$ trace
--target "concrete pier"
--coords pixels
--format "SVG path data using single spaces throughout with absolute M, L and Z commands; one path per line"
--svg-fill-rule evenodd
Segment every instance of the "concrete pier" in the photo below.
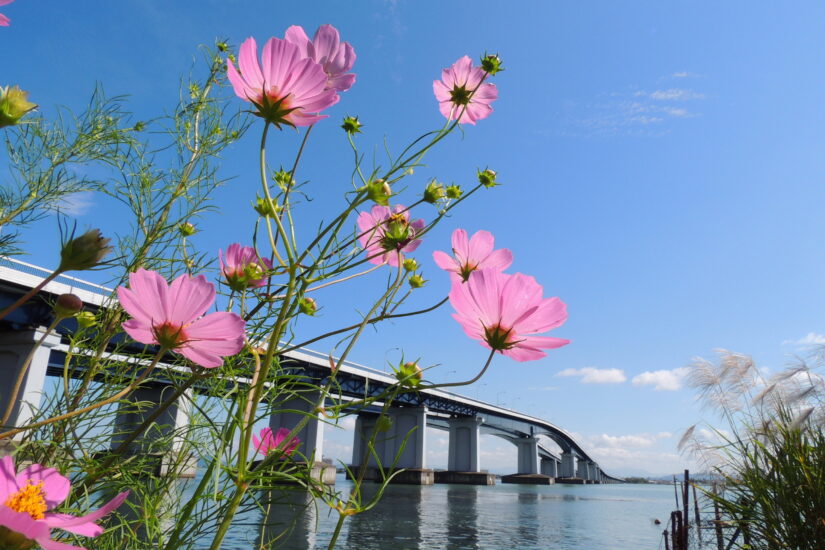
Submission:
M 19 392 L 15 399 L 11 415 L 7 423 L 9 427 L 19 427 L 30 423 L 40 402 L 45 382 L 51 349 L 60 343 L 60 337 L 56 333 L 46 334 L 46 328 L 40 326 L 35 330 L 0 332 L 0 386 L 4 391 L 0 392 L 0 418 L 4 414 L 11 398 L 11 391 L 29 355 L 32 354 L 29 366 Z M 43 343 L 35 349 L 35 345 L 44 337 Z M 17 438 L 23 437 L 20 433 Z
M 185 436 L 181 433 L 189 424 L 189 417 L 193 392 L 189 390 L 179 397 L 175 403 L 165 409 L 149 428 L 127 445 L 126 455 L 140 454 L 154 456 L 155 462 L 151 468 L 154 474 L 164 476 L 174 472 L 183 478 L 192 478 L 196 476 L 197 460 L 185 446 Z M 112 450 L 117 449 L 145 420 L 156 412 L 162 404 L 175 390 L 172 386 L 158 385 L 136 389 L 120 404 L 115 421 L 111 445 Z

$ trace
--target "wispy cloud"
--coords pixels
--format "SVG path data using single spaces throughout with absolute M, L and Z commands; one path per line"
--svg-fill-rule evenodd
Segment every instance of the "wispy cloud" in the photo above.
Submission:
M 625 382 L 627 378 L 623 371 L 615 368 L 607 369 L 600 369 L 592 367 L 585 367 L 580 369 L 569 368 L 563 370 L 556 374 L 556 376 L 563 377 L 579 377 L 581 383 L 590 384 L 616 384 Z
M 64 215 L 76 217 L 84 215 L 93 205 L 93 193 L 84 191 L 70 194 L 64 197 L 58 206 L 60 213 L 64 214 Z
M 561 114 L 564 135 L 581 136 L 628 135 L 655 137 L 665 135 L 671 131 L 674 126 L 668 122 L 700 116 L 697 112 L 686 107 L 685 103 L 691 101 L 695 107 L 698 101 L 706 99 L 705 94 L 695 90 L 682 87 L 644 88 L 635 87 L 625 91 L 617 91 L 600 94 L 595 101 L 567 101 Z
M 636 93 L 645 95 L 651 99 L 657 101 L 684 101 L 705 99 L 705 95 L 689 89 L 673 88 L 658 90 L 649 93 L 645 92 L 638 92 Z
M 699 74 L 693 73 L 686 71 L 678 71 L 680 72 L 676 72 L 671 75 L 672 78 L 696 78 L 700 76 Z
M 782 342 L 782 345 L 791 345 L 803 347 L 808 347 L 812 346 L 825 345 L 825 334 L 822 334 L 813 332 L 809 332 L 808 334 L 801 338 L 794 340 L 790 339 Z
M 674 391 L 679 390 L 683 386 L 684 380 L 689 370 L 688 367 L 680 367 L 672 370 L 667 370 L 647 371 L 633 377 L 632 382 L 634 386 L 654 386 L 654 390 L 659 391 Z

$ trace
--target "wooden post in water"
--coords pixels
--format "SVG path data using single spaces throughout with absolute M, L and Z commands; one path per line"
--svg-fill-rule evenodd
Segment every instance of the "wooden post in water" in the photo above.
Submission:
M 668 536 L 668 531 L 666 528 L 663 533 L 664 540 L 665 550 L 670 550 L 670 546 Z
M 682 515 L 683 525 L 680 533 L 682 541 L 682 550 L 688 550 L 689 522 L 689 491 L 690 481 L 689 470 L 685 468 L 684 473 L 683 498 L 683 513 Z
M 695 521 L 697 536 L 699 542 L 699 546 L 701 547 L 702 537 L 701 529 L 700 522 L 701 524 L 700 515 L 697 494 L 696 486 L 694 483 L 692 487 L 693 491 L 694 503 Z
M 676 517 L 679 511 L 675 511 L 671 513 L 671 539 L 673 550 L 679 550 L 678 545 L 679 547 L 679 542 Z
M 717 550 L 724 550 L 724 541 L 722 532 L 721 517 L 718 502 L 714 499 L 714 510 L 715 528 L 717 543 Z M 715 497 L 719 494 L 717 492 L 718 488 L 717 482 L 713 482 L 713 486 L 712 490 Z

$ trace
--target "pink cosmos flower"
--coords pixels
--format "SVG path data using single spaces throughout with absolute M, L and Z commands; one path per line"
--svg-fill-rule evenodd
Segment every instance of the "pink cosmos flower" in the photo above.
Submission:
M 505 274 L 495 269 L 472 271 L 466 284 L 455 277 L 449 296 L 450 301 L 457 313 L 452 314 L 469 337 L 479 340 L 482 345 L 519 361 L 537 360 L 547 354 L 540 350 L 557 348 L 568 344 L 569 340 L 533 335 L 551 330 L 563 324 L 567 320 L 566 305 L 557 297 L 543 299 L 543 287 L 537 283 L 533 277 L 520 274 Z
M 264 286 L 269 278 L 268 273 L 273 268 L 270 259 L 260 257 L 253 247 L 242 247 L 236 242 L 227 248 L 225 256 L 219 250 L 219 259 L 221 266 L 221 272 L 232 290 L 241 291 L 249 287 L 256 288 Z
M 362 234 L 358 238 L 359 242 L 366 251 L 370 263 L 378 265 L 386 263 L 394 267 L 399 266 L 399 259 L 403 260 L 402 252 L 412 252 L 417 249 L 422 240 L 415 240 L 417 233 L 421 231 L 425 224 L 421 218 L 410 222 L 409 213 L 403 205 L 397 205 L 392 209 L 387 206 L 375 205 L 370 212 L 361 212 L 358 217 L 357 224 Z
M 318 28 L 311 42 L 301 26 L 290 26 L 285 33 L 285 40 L 297 46 L 304 58 L 310 58 L 321 65 L 328 76 L 327 87 L 341 92 L 349 90 L 355 82 L 355 74 L 347 72 L 352 68 L 356 58 L 354 50 L 348 42 L 341 42 L 338 30 L 331 25 L 325 24 Z
M 308 126 L 327 116 L 316 114 L 338 102 L 339 98 L 334 89 L 327 89 L 328 76 L 323 67 L 312 59 L 303 57 L 299 48 L 290 42 L 276 38 L 270 38 L 262 49 L 262 64 L 258 62 L 256 41 L 250 37 L 241 45 L 238 58 L 239 71 L 231 61 L 227 59 L 227 75 L 237 96 L 254 104 L 258 110 L 256 114 L 279 127 L 282 123 L 291 126 Z
M 476 270 L 491 269 L 502 271 L 509 267 L 513 261 L 512 252 L 508 249 L 493 250 L 494 244 L 494 238 L 492 234 L 483 230 L 477 231 L 468 241 L 467 232 L 462 229 L 456 229 L 452 235 L 452 247 L 454 256 L 450 256 L 443 251 L 433 251 L 433 259 L 440 268 L 455 273 L 460 276 L 462 281 L 467 281 L 471 273 Z
M 490 104 L 499 96 L 495 84 L 487 83 L 480 84 L 487 73 L 480 67 L 473 67 L 471 59 L 467 56 L 463 56 L 449 68 L 443 70 L 441 82 L 437 80 L 433 82 L 433 90 L 438 101 L 441 113 L 449 120 L 454 120 L 460 117 L 459 123 L 475 124 L 479 120 L 487 117 L 493 110 Z
M 273 436 L 271 428 L 266 427 L 261 430 L 260 435 L 260 440 L 254 433 L 251 440 L 257 451 L 264 455 L 268 455 L 270 451 L 277 448 L 286 438 L 290 434 L 290 430 L 285 428 L 279 428 Z M 280 449 L 284 456 L 288 456 L 293 453 L 300 443 L 300 439 L 294 437 Z
M 9 26 L 10 22 L 10 19 L 6 16 L 2 14 L 0 14 L 0 26 Z M 15 0 L 0 0 L 0 6 L 4 6 L 9 4 L 13 2 Z
M 103 529 L 95 522 L 120 506 L 128 496 L 129 491 L 121 493 L 97 510 L 86 515 L 78 517 L 63 513 L 48 512 L 64 501 L 70 492 L 71 482 L 54 469 L 34 464 L 17 473 L 13 459 L 8 455 L 0 459 L 0 548 L 30 548 L 37 544 L 45 550 L 87 550 L 83 548 L 51 540 L 51 528 L 58 528 L 81 536 L 96 537 L 103 533 Z
M 203 316 L 215 299 L 215 287 L 202 275 L 195 277 L 181 275 L 169 285 L 159 273 L 142 269 L 129 275 L 129 288 L 118 287 L 117 292 L 121 305 L 133 318 L 123 323 L 124 330 L 133 338 L 141 343 L 159 345 L 176 352 L 206 368 L 222 366 L 222 357 L 234 355 L 242 349 L 245 340 L 243 319 L 233 312 L 216 312 Z

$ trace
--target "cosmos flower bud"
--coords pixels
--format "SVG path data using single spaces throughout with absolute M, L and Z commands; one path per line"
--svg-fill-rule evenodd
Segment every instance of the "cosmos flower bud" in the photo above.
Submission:
M 504 70 L 500 57 L 496 54 L 485 54 L 481 59 L 480 63 L 482 70 L 492 76 Z
M 461 196 L 463 192 L 461 188 L 457 185 L 450 185 L 445 190 L 447 198 L 452 199 L 457 199 Z
M 342 126 L 341 126 L 348 134 L 353 135 L 357 133 L 361 133 L 361 129 L 362 125 L 359 121 L 357 116 L 353 117 L 348 116 L 344 118 Z
M 112 249 L 109 245 L 110 239 L 104 238 L 98 229 L 91 229 L 82 235 L 71 240 L 63 244 L 61 251 L 61 261 L 57 271 L 59 272 L 88 270 L 97 266 L 101 261 Z
M 295 182 L 291 175 L 291 173 L 283 170 L 278 170 L 280 171 L 276 172 L 274 177 L 275 181 L 282 190 L 285 190 L 295 184 Z
M 273 199 L 269 199 L 258 197 L 256 197 L 256 202 L 252 204 L 254 209 L 260 216 L 267 217 L 274 217 L 280 212 L 281 208 Z
M 81 311 L 75 315 L 78 325 L 82 329 L 87 329 L 92 327 L 96 325 L 96 317 L 93 312 L 87 311 Z
M 423 372 L 416 362 L 404 362 L 395 371 L 396 377 L 401 384 L 413 387 L 418 386 L 423 379 Z
M 435 180 L 433 180 L 426 186 L 423 197 L 424 201 L 432 204 L 445 197 L 446 193 L 444 186 Z
M 378 419 L 376 426 L 376 430 L 380 433 L 386 432 L 390 430 L 392 426 L 392 420 L 389 416 L 381 415 Z
M 481 184 L 488 188 L 498 185 L 496 178 L 498 173 L 490 169 L 486 169 L 482 171 L 480 169 L 477 174 L 478 180 Z
M 317 305 L 314 299 L 310 297 L 302 297 L 298 302 L 300 312 L 304 314 L 312 316 L 317 312 Z
M 389 199 L 392 195 L 392 190 L 388 183 L 383 179 L 376 179 L 367 184 L 366 189 L 368 198 L 377 204 L 387 207 Z
M 417 262 L 414 258 L 408 258 L 403 261 L 403 266 L 404 270 L 409 272 L 413 272 L 417 270 L 419 266 Z
M 53 311 L 56 316 L 60 318 L 66 318 L 74 316 L 82 310 L 83 304 L 82 300 L 74 294 L 67 293 L 59 295 L 54 306 Z
M 427 282 L 420 274 L 415 274 L 408 278 L 408 283 L 411 288 L 415 289 L 423 287 Z
M 28 92 L 22 90 L 17 86 L 4 87 L 0 87 L 0 128 L 17 124 L 24 115 L 38 106 L 27 100 Z
M 195 234 L 196 230 L 195 226 L 189 222 L 184 222 L 178 226 L 179 233 L 184 237 L 189 237 Z

